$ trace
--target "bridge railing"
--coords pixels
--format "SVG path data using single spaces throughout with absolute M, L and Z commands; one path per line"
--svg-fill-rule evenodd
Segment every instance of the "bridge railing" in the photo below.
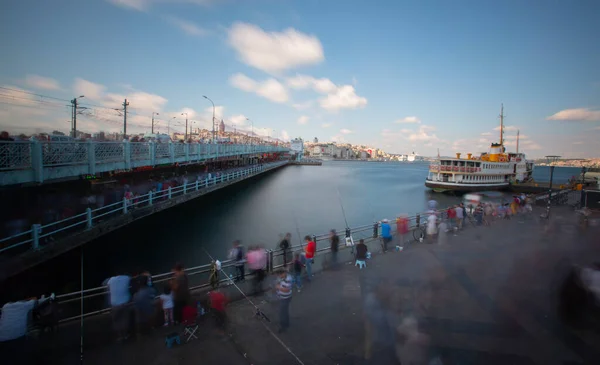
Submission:
M 287 151 L 286 147 L 267 145 L 251 145 L 182 143 L 170 142 L 166 143 L 144 142 L 106 142 L 90 141 L 51 142 L 34 140 L 32 141 L 0 141 L 0 183 L 5 185 L 29 182 L 42 182 L 46 180 L 84 174 L 92 174 L 120 169 L 128 169 L 145 166 L 152 166 L 169 163 L 195 162 L 214 158 L 245 154 L 280 152 Z M 62 167 L 70 167 L 67 169 L 58 169 Z
M 110 312 L 109 293 L 105 285 L 79 291 L 61 294 L 56 296 L 61 308 L 63 315 L 60 322 L 66 322 L 81 318 L 80 309 L 82 296 L 84 301 L 84 317 Z M 360 239 L 365 239 L 365 243 L 379 242 L 381 225 L 377 222 L 351 228 L 342 228 L 336 231 L 340 237 L 340 250 L 347 250 L 344 237 L 350 233 L 356 245 Z M 191 291 L 200 291 L 210 289 L 209 278 L 211 271 L 211 262 L 203 265 L 186 268 L 185 271 L 188 276 Z M 272 272 L 284 266 L 283 261 L 284 250 L 278 249 L 266 249 L 267 261 L 267 271 Z M 308 235 L 317 243 L 317 256 L 322 262 L 330 252 L 329 233 L 315 235 Z M 159 290 L 161 285 L 172 279 L 172 271 L 151 276 L 152 282 Z M 235 260 L 224 259 L 222 263 L 223 272 L 230 275 L 234 275 Z M 420 219 L 421 224 L 426 213 L 409 217 L 409 228 L 413 229 L 417 226 L 416 222 Z M 304 244 L 290 246 L 290 252 L 301 252 L 304 248 Z M 229 279 L 220 274 L 219 285 L 227 284 Z M 294 237 L 295 239 L 303 241 L 303 237 Z M 396 226 L 392 221 L 393 232 Z
M 22 253 L 29 250 L 42 250 L 44 245 L 58 239 L 66 237 L 75 233 L 91 229 L 100 223 L 114 217 L 129 214 L 137 209 L 170 200 L 176 197 L 191 194 L 203 189 L 238 179 L 247 177 L 288 163 L 288 161 L 279 161 L 277 162 L 253 166 L 245 169 L 213 176 L 180 185 L 174 188 L 170 187 L 162 191 L 149 193 L 131 198 L 124 198 L 120 201 L 95 209 L 87 208 L 85 212 L 75 215 L 71 217 L 44 225 L 34 223 L 30 229 L 0 240 L 0 253 L 6 255 Z

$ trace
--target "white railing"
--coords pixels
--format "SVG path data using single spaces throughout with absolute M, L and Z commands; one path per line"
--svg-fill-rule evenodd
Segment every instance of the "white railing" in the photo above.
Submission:
M 159 165 L 169 163 L 188 163 L 223 157 L 247 154 L 282 152 L 289 151 L 286 147 L 267 145 L 238 145 L 216 144 L 182 143 L 128 142 L 107 142 L 85 141 L 61 142 L 17 141 L 0 141 L 0 185 L 7 185 L 34 182 L 40 183 L 48 180 L 118 170 L 127 170 L 138 167 Z
M 224 173 L 206 178 L 157 192 L 151 191 L 147 194 L 128 199 L 124 198 L 118 202 L 95 209 L 88 208 L 85 212 L 65 219 L 44 225 L 35 224 L 28 230 L 0 240 L 0 253 L 6 253 L 27 245 L 30 246 L 25 250 L 40 250 L 45 242 L 65 237 L 77 232 L 91 229 L 101 221 L 127 214 L 135 209 L 161 203 L 178 196 L 188 195 L 203 189 L 234 180 L 241 179 L 287 164 L 289 161 L 279 161 L 272 163 L 259 165 L 229 173 Z

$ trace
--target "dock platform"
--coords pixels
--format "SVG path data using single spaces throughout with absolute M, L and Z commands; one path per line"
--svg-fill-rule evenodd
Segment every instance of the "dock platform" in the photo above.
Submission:
M 290 165 L 305 165 L 316 166 L 320 166 L 322 165 L 322 161 L 318 160 L 302 160 L 298 161 L 292 161 L 291 160 Z
M 355 266 L 348 250 L 340 250 L 341 268 L 318 273 L 298 293 L 295 289 L 290 307 L 291 327 L 285 333 L 277 334 L 278 306 L 268 295 L 251 297 L 272 322 L 255 317 L 255 308 L 246 300 L 238 300 L 227 307 L 229 323 L 226 334 L 219 334 L 210 319 L 201 323 L 198 340 L 170 349 L 164 346 L 164 336 L 173 329 L 158 328 L 145 337 L 122 344 L 113 342 L 109 315 L 85 318 L 84 355 L 86 364 L 196 364 L 200 361 L 209 364 L 296 364 L 399 365 L 398 357 L 417 352 L 427 355 L 424 364 L 435 358 L 442 365 L 501 364 L 578 365 L 600 363 L 600 336 L 592 329 L 572 329 L 562 324 L 556 315 L 556 287 L 571 263 L 586 265 L 599 259 L 594 238 L 600 234 L 600 226 L 591 226 L 584 230 L 579 229 L 572 208 L 553 208 L 549 230 L 537 220 L 540 210 L 532 215 L 494 222 L 490 227 L 473 227 L 445 236 L 444 244 L 410 244 L 403 251 L 378 254 L 379 241 L 368 243 L 373 257 L 362 270 Z M 365 327 L 364 316 L 375 311 L 370 300 L 376 288 L 383 299 L 377 312 L 386 313 L 388 320 L 396 321 L 406 313 L 413 313 L 418 320 L 422 343 L 413 347 L 374 342 L 370 359 L 365 359 L 366 328 L 380 330 L 376 327 Z M 65 325 L 53 338 L 30 345 L 27 355 L 49 364 L 79 364 L 79 322 Z M 232 299 L 241 297 L 233 287 L 227 287 L 224 292 Z M 314 258 L 319 263 L 329 260 L 327 254 Z M 14 357 L 21 364 L 33 363 Z M 241 288 L 249 291 L 250 284 Z M 399 241 L 395 237 L 392 248 Z

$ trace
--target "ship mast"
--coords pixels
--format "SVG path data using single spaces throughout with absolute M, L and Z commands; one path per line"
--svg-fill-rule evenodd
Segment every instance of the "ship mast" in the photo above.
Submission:
M 518 129 L 517 133 L 516 148 L 516 152 L 518 155 L 519 151 L 519 136 L 520 132 Z
M 503 146 L 503 117 L 504 119 L 503 110 L 503 104 L 501 104 L 500 124 L 500 146 Z

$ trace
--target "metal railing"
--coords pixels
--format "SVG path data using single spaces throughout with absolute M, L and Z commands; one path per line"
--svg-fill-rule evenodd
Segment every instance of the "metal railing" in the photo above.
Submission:
M 192 143 L 119 142 L 76 141 L 68 142 L 9 141 L 0 141 L 0 184 L 4 185 L 34 182 L 40 183 L 47 180 L 118 170 L 127 170 L 139 167 L 166 164 L 198 162 L 223 157 L 250 154 L 281 152 L 290 151 L 287 147 L 267 145 L 209 144 Z
M 65 219 L 44 225 L 38 224 L 33 224 L 31 229 L 0 240 L 0 253 L 5 254 L 10 251 L 17 253 L 16 249 L 26 247 L 18 253 L 28 250 L 42 250 L 45 243 L 79 232 L 91 229 L 101 221 L 128 214 L 138 208 L 152 206 L 172 199 L 179 196 L 189 195 L 210 187 L 238 179 L 244 179 L 250 176 L 287 164 L 288 160 L 253 166 L 246 169 L 229 173 L 224 173 L 200 180 L 181 185 L 174 188 L 169 187 L 164 190 L 156 192 L 151 191 L 147 194 L 129 198 L 125 197 L 120 201 L 95 209 L 87 208 L 85 212 L 73 216 Z

